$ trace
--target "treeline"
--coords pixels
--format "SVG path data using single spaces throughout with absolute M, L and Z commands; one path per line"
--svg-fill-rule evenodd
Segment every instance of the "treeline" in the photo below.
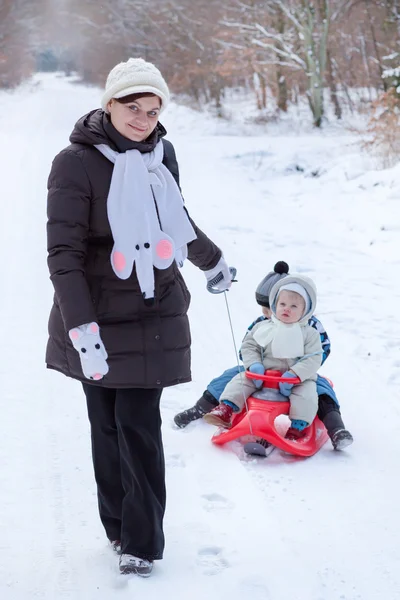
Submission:
M 353 91 L 362 89 L 370 100 L 387 91 L 388 79 L 382 76 L 384 71 L 399 65 L 400 0 L 179 0 L 0 0 L 0 86 L 13 86 L 27 74 L 37 69 L 76 71 L 88 82 L 103 84 L 106 74 L 114 64 L 131 56 L 140 56 L 157 64 L 165 75 L 172 90 L 189 96 L 199 103 L 212 102 L 222 111 L 226 89 L 244 88 L 253 90 L 258 108 L 262 112 L 272 105 L 276 112 L 287 110 L 289 104 L 306 97 L 316 126 L 322 123 L 327 96 L 332 103 L 336 117 L 340 119 L 345 108 L 355 109 Z

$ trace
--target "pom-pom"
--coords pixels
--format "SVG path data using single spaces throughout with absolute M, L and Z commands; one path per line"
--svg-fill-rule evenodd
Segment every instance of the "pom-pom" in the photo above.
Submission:
M 274 272 L 280 274 L 284 274 L 289 272 L 289 267 L 287 263 L 283 261 L 279 261 L 275 264 L 274 268 Z

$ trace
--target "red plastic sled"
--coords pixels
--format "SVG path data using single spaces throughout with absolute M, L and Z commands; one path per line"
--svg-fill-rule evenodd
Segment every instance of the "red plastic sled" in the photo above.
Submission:
M 212 436 L 212 442 L 217 445 L 222 445 L 237 438 L 252 435 L 264 439 L 286 452 L 299 456 L 306 457 L 314 455 L 325 443 L 329 437 L 325 427 L 317 416 L 308 428 L 306 436 L 299 441 L 291 441 L 284 438 L 277 430 L 275 426 L 275 420 L 279 415 L 289 415 L 290 402 L 279 394 L 279 382 L 300 383 L 300 379 L 288 378 L 282 378 L 280 371 L 269 370 L 263 375 L 258 375 L 253 373 L 245 372 L 246 378 L 263 380 L 264 384 L 261 395 L 266 399 L 262 399 L 252 396 L 247 399 L 248 410 L 244 410 L 233 417 L 231 430 L 220 429 Z M 274 400 L 279 397 L 283 400 Z M 267 397 L 276 398 L 271 400 Z

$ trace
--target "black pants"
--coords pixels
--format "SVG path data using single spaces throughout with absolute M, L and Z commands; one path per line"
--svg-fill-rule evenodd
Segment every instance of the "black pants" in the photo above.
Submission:
M 91 428 L 92 453 L 95 476 L 97 486 L 100 517 L 108 538 L 112 540 L 121 540 L 122 551 L 149 560 L 162 559 L 164 546 L 163 521 L 166 501 L 164 456 L 161 431 L 160 400 L 162 389 L 109 389 L 83 383 Z
M 318 416 L 324 424 L 327 430 L 329 435 L 332 436 L 337 430 L 345 428 L 339 408 L 336 402 L 326 394 L 321 394 L 318 398 Z

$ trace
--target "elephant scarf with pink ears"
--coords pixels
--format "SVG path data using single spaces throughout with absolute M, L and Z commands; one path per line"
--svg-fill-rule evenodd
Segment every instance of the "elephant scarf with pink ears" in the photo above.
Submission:
M 94 146 L 108 159 L 115 164 L 107 201 L 107 213 L 114 241 L 114 245 L 111 255 L 111 264 L 116 275 L 121 279 L 129 279 L 135 263 L 138 281 L 145 300 L 154 298 L 154 267 L 158 269 L 167 269 L 175 259 L 180 267 L 187 257 L 187 244 L 197 237 L 186 213 L 180 191 L 172 175 L 162 162 L 164 149 L 161 140 L 152 152 L 142 154 L 137 150 L 130 150 L 120 154 L 104 144 Z

